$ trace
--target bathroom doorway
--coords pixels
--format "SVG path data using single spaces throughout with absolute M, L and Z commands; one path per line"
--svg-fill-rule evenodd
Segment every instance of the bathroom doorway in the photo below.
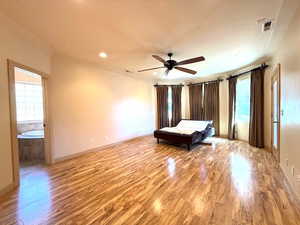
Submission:
M 10 100 L 11 122 L 12 153 L 13 159 L 14 182 L 17 187 L 19 184 L 20 174 L 22 175 L 33 168 L 37 168 L 41 165 L 46 164 L 51 164 L 51 157 L 49 145 L 48 113 L 47 112 L 47 75 L 43 73 L 28 67 L 9 60 L 8 63 L 8 69 L 10 89 Z

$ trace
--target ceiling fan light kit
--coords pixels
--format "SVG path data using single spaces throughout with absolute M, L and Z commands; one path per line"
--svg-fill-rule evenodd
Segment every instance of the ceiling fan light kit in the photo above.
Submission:
M 173 53 L 168 53 L 169 60 L 164 60 L 164 59 L 157 55 L 152 55 L 152 57 L 162 63 L 163 63 L 163 66 L 159 67 L 152 68 L 148 69 L 139 70 L 138 72 L 143 72 L 151 70 L 161 69 L 162 68 L 166 68 L 166 75 L 168 75 L 169 71 L 173 70 L 171 69 L 176 69 L 180 71 L 194 75 L 198 72 L 196 71 L 182 67 L 178 67 L 181 65 L 183 65 L 200 62 L 205 60 L 205 58 L 203 56 L 189 59 L 178 62 L 172 59 Z

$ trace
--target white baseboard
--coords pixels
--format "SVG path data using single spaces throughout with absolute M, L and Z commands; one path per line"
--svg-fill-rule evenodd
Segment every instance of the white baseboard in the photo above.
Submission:
M 291 180 L 289 176 L 287 175 L 285 170 L 279 162 L 280 171 L 281 170 L 284 175 L 288 185 L 288 187 L 292 193 L 293 194 L 295 195 L 297 199 L 296 199 L 300 206 L 300 190 L 297 190 L 295 182 L 297 182 L 292 180 Z
M 153 133 L 149 134 L 148 134 L 140 136 L 134 137 L 124 140 L 110 144 L 101 146 L 91 149 L 86 150 L 73 154 L 61 157 L 54 159 L 52 163 L 56 163 L 72 159 L 76 158 L 89 153 L 92 152 L 96 152 L 105 149 L 109 148 L 114 147 L 123 143 L 125 143 L 129 141 L 135 140 L 136 139 L 141 138 L 152 135 Z

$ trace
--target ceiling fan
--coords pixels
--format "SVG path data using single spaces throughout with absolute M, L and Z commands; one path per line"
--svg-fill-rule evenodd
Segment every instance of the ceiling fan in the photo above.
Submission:
M 146 69 L 140 70 L 137 72 L 142 72 L 159 69 L 164 68 L 166 68 L 166 75 L 168 75 L 169 71 L 171 71 L 173 68 L 181 71 L 187 73 L 194 75 L 198 72 L 196 71 L 182 67 L 179 66 L 184 65 L 199 62 L 204 61 L 205 59 L 203 56 L 189 59 L 178 62 L 172 59 L 173 53 L 168 53 L 169 59 L 170 60 L 165 60 L 159 56 L 155 55 L 152 55 L 152 57 L 164 64 L 164 66 Z

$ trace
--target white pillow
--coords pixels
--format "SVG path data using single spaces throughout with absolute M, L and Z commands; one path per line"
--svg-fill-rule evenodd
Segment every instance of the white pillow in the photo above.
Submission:
M 179 129 L 185 129 L 198 131 L 200 132 L 206 129 L 208 125 L 213 123 L 213 121 L 206 121 L 190 120 L 181 120 L 177 126 L 175 126 Z

